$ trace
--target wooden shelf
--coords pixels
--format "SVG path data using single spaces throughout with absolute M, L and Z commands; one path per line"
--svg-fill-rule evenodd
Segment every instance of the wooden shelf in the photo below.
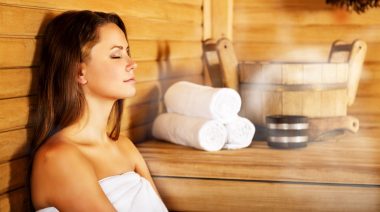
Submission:
M 206 152 L 156 140 L 150 140 L 137 145 L 139 149 L 147 162 L 156 183 L 165 202 L 171 210 L 186 211 L 202 210 L 211 211 L 229 211 L 233 209 L 241 211 L 249 211 L 262 209 L 275 210 L 352 211 L 364 210 L 369 211 L 380 211 L 380 153 L 379 130 L 371 127 L 361 129 L 357 134 L 346 134 L 332 141 L 312 142 L 306 148 L 290 150 L 270 149 L 264 141 L 254 141 L 249 148 L 237 150 L 224 150 L 216 152 Z

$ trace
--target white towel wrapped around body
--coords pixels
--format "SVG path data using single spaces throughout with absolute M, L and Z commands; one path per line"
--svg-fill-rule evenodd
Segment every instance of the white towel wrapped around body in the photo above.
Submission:
M 98 182 L 104 193 L 113 205 L 116 211 L 120 211 L 139 212 L 143 211 L 160 212 L 166 212 L 168 211 L 166 207 L 158 195 L 153 188 L 149 181 L 142 177 L 137 173 L 133 171 L 129 171 L 118 175 L 109 176 L 98 181 Z M 48 207 L 43 209 L 38 210 L 35 212 L 59 212 L 58 208 L 52 207 Z
M 163 113 L 158 116 L 155 120 L 153 124 L 152 134 L 156 138 L 172 142 L 173 143 L 181 145 L 190 146 L 198 149 L 202 149 L 208 151 L 215 151 L 219 150 L 223 147 L 226 142 L 227 138 L 227 132 L 225 127 L 220 121 L 206 119 L 197 117 L 191 117 L 173 113 Z
M 189 116 L 195 116 L 210 119 L 215 119 L 226 122 L 236 117 L 241 107 L 241 99 L 239 94 L 235 90 L 228 88 L 215 88 L 192 83 L 185 81 L 181 81 L 172 85 L 166 92 L 164 97 L 164 101 L 168 112 L 173 112 Z
M 233 120 L 232 121 L 225 124 L 228 134 L 227 141 L 223 148 L 226 149 L 238 149 L 248 147 L 251 143 L 255 133 L 255 127 L 252 122 L 245 118 L 241 117 L 238 117 Z

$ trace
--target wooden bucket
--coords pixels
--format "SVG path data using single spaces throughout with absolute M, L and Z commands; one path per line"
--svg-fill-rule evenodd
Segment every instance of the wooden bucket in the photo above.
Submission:
M 239 64 L 240 75 L 240 92 L 242 99 L 242 106 L 241 115 L 246 117 L 258 125 L 265 125 L 265 117 L 268 115 L 301 115 L 309 117 L 318 117 L 347 116 L 347 111 L 348 99 L 347 84 L 349 76 L 349 63 L 295 63 L 287 62 L 283 63 L 273 62 L 243 62 Z

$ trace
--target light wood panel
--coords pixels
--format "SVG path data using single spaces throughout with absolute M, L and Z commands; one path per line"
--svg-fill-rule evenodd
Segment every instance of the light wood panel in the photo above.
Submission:
M 380 78 L 380 63 L 373 62 L 375 63 L 368 63 L 364 64 L 364 66 L 362 72 L 361 79 L 364 80 L 379 80 Z
M 25 128 L 27 126 L 29 118 L 29 113 L 31 104 L 30 101 L 33 101 L 33 98 L 22 97 L 20 98 L 8 99 L 0 100 L 0 132 L 9 131 L 9 130 Z
M 142 125 L 137 127 L 131 128 L 125 131 L 121 131 L 120 136 L 125 136 L 129 138 L 132 142 L 136 143 L 140 143 L 145 141 L 150 138 L 151 138 L 151 135 L 152 123 L 148 123 L 150 124 Z
M 200 7 L 202 7 L 203 0 L 167 0 L 170 2 L 180 4 L 192 5 Z
M 376 115 L 380 114 L 380 106 L 379 108 L 380 103 L 380 99 L 377 95 L 377 97 L 357 97 L 354 104 L 350 107 L 348 108 L 348 112 L 349 114 L 362 115 Z
M 249 181 L 230 181 L 226 180 L 179 178 L 162 177 L 155 177 L 154 180 L 163 199 L 163 200 L 170 210 L 177 211 L 293 211 L 380 211 L 380 187 L 359 187 L 347 185 L 343 186 L 333 186 L 326 184 L 293 184 L 285 182 L 281 183 Z
M 335 26 L 326 25 L 322 26 L 316 25 L 311 25 L 299 27 L 300 26 L 281 26 L 277 27 L 273 26 L 255 26 L 257 25 L 242 26 L 238 25 L 234 27 L 235 34 L 233 35 L 235 40 L 242 41 L 267 42 L 299 43 L 326 42 L 332 42 L 338 39 L 345 40 L 352 40 L 359 38 L 367 42 L 375 42 L 379 41 L 378 35 L 380 34 L 380 29 L 377 25 L 365 26 L 360 25 L 344 26 L 339 25 Z
M 130 40 L 130 46 L 131 50 L 132 58 L 137 61 L 150 60 L 169 60 L 173 59 L 194 58 L 201 58 L 202 54 L 202 43 L 197 41 L 194 42 L 190 41 L 166 41 L 152 40 L 148 41 L 144 40 Z
M 201 58 L 202 52 L 202 46 L 200 42 L 173 41 L 145 40 L 130 40 L 132 58 L 137 61 L 162 60 L 182 59 L 189 58 Z M 39 62 L 39 57 L 40 39 L 22 38 L 5 38 L 0 37 L 0 68 L 19 67 L 37 66 Z M 24 55 L 21 57 L 12 55 Z
M 362 80 L 359 85 L 357 96 L 362 97 L 380 97 L 380 80 L 376 80 L 366 81 Z
M 118 0 L 110 2 L 105 2 L 101 0 L 83 0 L 79 1 L 73 0 L 69 0 L 62 2 L 58 2 L 46 0 L 1 0 L 0 3 L 7 6 L 12 6 L 45 9 L 51 9 L 55 11 L 72 10 L 84 10 L 82 9 L 95 10 L 109 12 L 115 12 L 121 15 L 125 15 L 144 18 L 153 18 L 174 21 L 201 23 L 202 22 L 200 6 L 201 6 L 201 1 L 187 1 L 186 4 L 171 4 L 171 2 L 176 3 L 176 2 L 172 0 L 163 2 L 152 0 L 137 1 L 131 0 Z
M 281 181 L 303 183 L 328 183 L 347 184 L 370 185 L 380 185 L 380 148 L 372 148 L 375 146 L 379 147 L 378 142 L 350 134 L 340 138 L 335 142 L 323 142 L 311 144 L 306 148 L 290 151 L 281 151 L 274 149 L 270 149 L 265 142 L 253 142 L 249 148 L 231 151 L 225 150 L 211 153 L 160 141 L 151 141 L 142 143 L 138 147 L 148 164 L 153 176 L 169 176 L 199 178 L 232 179 L 237 180 L 252 180 Z M 345 148 L 346 142 L 354 146 L 358 141 L 362 142 L 361 148 Z M 180 158 L 181 163 L 178 163 L 178 158 Z
M 22 68 L 18 69 L 0 69 L 0 99 L 14 97 L 26 96 L 33 93 L 35 89 L 34 86 L 32 88 L 32 73 L 38 71 L 36 70 L 33 71 L 29 68 Z
M 25 157 L 24 158 L 11 161 L 3 163 L 0 164 L 0 194 L 2 194 L 8 191 L 24 186 L 26 181 L 26 175 L 27 167 L 29 163 L 29 159 Z
M 314 8 L 318 9 L 323 8 L 329 8 L 331 7 L 326 5 L 324 0 L 314 0 L 313 2 L 300 0 L 285 0 L 287 1 L 279 0 L 272 0 L 262 1 L 242 0 L 235 0 L 234 3 L 235 8 L 244 8 L 251 7 L 258 8 L 256 7 L 263 8 L 268 8 L 281 9 L 290 7 L 292 8 L 296 7 L 305 8 Z
M 38 63 L 38 59 L 36 55 L 39 55 L 37 44 L 37 40 L 33 39 L 11 38 L 4 38 L 0 37 L 0 68 L 17 67 L 22 67 L 35 65 Z
M 327 42 L 305 43 L 282 43 L 274 41 L 261 43 L 245 42 L 235 41 L 234 46 L 239 60 L 251 60 L 258 61 L 262 60 L 277 61 L 293 61 L 316 62 L 327 62 L 332 42 L 326 43 Z M 380 62 L 380 60 L 377 54 L 380 50 L 380 45 L 379 41 L 374 43 L 366 43 L 369 47 L 366 56 L 366 62 L 369 63 Z M 349 42 L 353 40 L 347 40 Z
M 30 141 L 30 137 L 28 137 L 28 132 L 30 136 L 31 130 L 32 129 L 19 129 L 21 130 L 16 130 L 0 133 L 0 163 L 14 159 L 15 159 L 28 155 L 30 151 Z
M 183 22 L 178 22 L 177 27 L 171 27 L 174 23 L 171 21 L 155 19 L 145 19 L 134 17 L 129 17 L 121 16 L 127 28 L 129 39 L 156 39 L 161 40 L 165 39 L 170 40 L 191 40 L 200 41 L 202 38 L 202 26 L 198 24 Z M 56 11 L 49 11 L 42 9 L 34 9 L 18 7 L 12 7 L 0 5 L 0 16 L 2 16 L 2 27 L 0 29 L 0 36 L 13 37 L 33 37 L 42 35 L 42 34 L 47 22 L 58 14 Z M 18 23 L 15 28 L 15 22 Z
M 59 3 L 46 0 L 21 1 L 9 0 L 1 0 L 0 3 L 1 4 L 7 7 L 22 7 L 28 9 L 41 9 L 54 12 L 58 12 L 68 10 L 81 10 L 85 9 L 90 10 L 94 10 L 108 12 L 115 12 L 121 15 L 125 15 L 133 17 L 149 18 L 153 18 L 174 21 L 187 22 L 201 24 L 202 20 L 201 12 L 199 2 L 194 2 L 192 5 L 188 4 L 172 4 L 167 1 L 163 3 L 153 0 L 138 1 L 132 0 L 122 1 L 124 0 L 119 0 L 110 2 L 106 2 L 99 0 L 92 1 L 90 0 L 79 1 L 71 0 Z
M 234 25 L 275 25 L 279 26 L 286 25 L 297 25 L 301 26 L 314 25 L 346 25 L 350 28 L 350 25 L 362 25 L 366 26 L 369 25 L 380 24 L 380 19 L 378 19 L 379 11 L 371 9 L 360 15 L 354 12 L 351 13 L 341 9 L 337 9 L 330 7 L 323 8 L 313 7 L 308 7 L 310 8 L 292 6 L 279 8 L 275 8 L 267 6 L 265 7 L 242 7 L 236 2 Z M 314 2 L 304 2 L 310 6 L 314 6 Z M 273 15 L 274 11 L 276 15 Z
M 142 82 L 162 79 L 179 77 L 180 76 L 192 75 L 201 73 L 203 69 L 203 61 L 200 59 L 186 59 L 182 60 L 177 60 L 157 62 L 153 61 L 141 62 L 138 63 L 138 67 L 135 73 L 137 82 Z
M 27 189 L 23 188 L 1 195 L 0 196 L 0 211 L 4 212 L 7 211 L 28 211 L 29 205 L 29 199 L 27 195 Z

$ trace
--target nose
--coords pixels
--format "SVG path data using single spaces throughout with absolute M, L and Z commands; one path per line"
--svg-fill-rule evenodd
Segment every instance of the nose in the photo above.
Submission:
M 126 67 L 126 71 L 129 72 L 134 71 L 137 67 L 137 63 L 136 63 L 131 59 L 129 59 Z

